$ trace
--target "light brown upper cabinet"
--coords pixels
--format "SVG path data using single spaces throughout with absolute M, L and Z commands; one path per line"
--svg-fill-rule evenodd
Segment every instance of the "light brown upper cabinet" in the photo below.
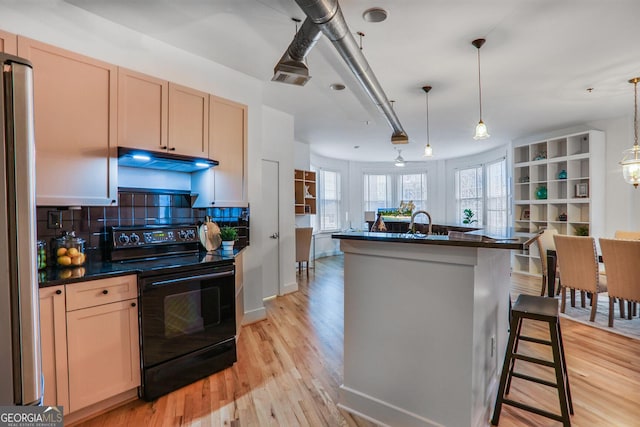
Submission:
M 86 206 L 115 204 L 117 197 L 116 101 L 117 97 L 117 67 L 113 65 L 90 58 L 30 39 L 18 35 L 18 55 L 32 61 L 34 72 L 34 106 L 36 153 L 36 197 L 38 205 L 82 205 Z
M 17 55 L 17 35 L 7 32 L 0 30 L 0 51 L 8 54 Z
M 119 67 L 118 72 L 118 145 L 124 147 L 137 148 L 155 151 L 165 151 L 168 147 L 168 107 L 169 85 L 167 81 Z
M 219 161 L 219 165 L 213 168 L 216 206 L 234 202 L 241 202 L 246 203 L 246 156 L 247 134 L 247 106 L 235 102 L 211 95 L 210 100 L 210 112 L 209 157 Z
M 208 158 L 209 146 L 208 138 L 209 132 L 209 95 L 204 92 L 169 82 L 169 94 L 168 151 L 178 154 Z

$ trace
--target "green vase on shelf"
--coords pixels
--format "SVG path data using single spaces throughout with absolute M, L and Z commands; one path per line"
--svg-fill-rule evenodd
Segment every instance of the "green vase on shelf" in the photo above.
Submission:
M 540 200 L 547 199 L 547 190 L 546 186 L 539 186 L 536 190 L 536 191 L 535 195 L 537 199 L 542 199 Z
M 567 179 L 567 173 L 565 169 L 562 169 L 558 174 L 558 179 L 563 180 L 563 179 Z

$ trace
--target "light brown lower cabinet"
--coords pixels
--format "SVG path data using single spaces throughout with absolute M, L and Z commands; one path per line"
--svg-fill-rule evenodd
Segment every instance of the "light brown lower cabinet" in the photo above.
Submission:
M 80 410 L 83 415 L 90 415 L 92 405 L 96 406 L 117 396 L 136 389 L 140 384 L 140 368 L 137 287 L 136 275 L 130 275 L 40 289 L 43 354 L 43 370 L 45 374 L 45 404 L 65 405 L 65 412 L 73 414 Z M 61 321 L 60 304 L 62 304 L 62 324 L 66 324 L 66 335 L 54 328 Z M 51 382 L 56 384 L 54 396 L 52 387 L 48 386 Z M 62 303 L 54 299 L 62 294 Z
M 69 401 L 68 378 L 66 325 L 65 290 L 64 284 L 40 289 L 39 296 L 41 332 L 42 367 L 45 385 L 44 390 L 44 406 L 51 406 L 62 405 L 66 415 L 69 411 Z

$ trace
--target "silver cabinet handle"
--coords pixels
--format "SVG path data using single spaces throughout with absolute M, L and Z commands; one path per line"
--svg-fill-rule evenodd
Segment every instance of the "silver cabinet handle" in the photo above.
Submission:
M 279 234 L 277 232 L 275 233 L 270 236 L 269 237 L 273 239 L 277 239 L 279 238 Z

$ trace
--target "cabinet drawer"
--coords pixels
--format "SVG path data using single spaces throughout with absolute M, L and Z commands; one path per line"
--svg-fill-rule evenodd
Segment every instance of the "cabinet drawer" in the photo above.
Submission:
M 137 298 L 137 275 L 128 275 L 73 284 L 66 285 L 66 303 L 67 311 L 71 311 L 94 306 L 135 298 Z

